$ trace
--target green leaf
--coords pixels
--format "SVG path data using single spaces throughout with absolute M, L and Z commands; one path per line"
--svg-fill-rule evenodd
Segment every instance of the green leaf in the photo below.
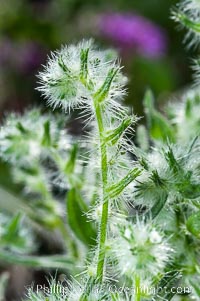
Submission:
M 55 268 L 68 269 L 72 269 L 74 266 L 74 262 L 65 255 L 60 255 L 40 256 L 30 256 L 24 255 L 14 254 L 10 252 L 1 250 L 0 255 L 0 261 L 3 262 L 7 264 L 15 264 L 30 267 L 42 269 L 40 268 Z
M 3 238 L 7 240 L 8 242 L 14 240 L 15 240 L 18 235 L 19 230 L 21 221 L 21 217 L 22 217 L 20 213 L 17 214 L 17 215 L 12 218 L 10 222 L 7 226 L 5 231 L 6 233 Z
M 21 122 L 18 121 L 16 125 L 16 128 L 23 134 L 28 134 L 28 130 L 24 128 L 24 127 Z
M 194 283 L 196 282 L 194 281 L 191 279 L 190 278 L 189 282 L 192 287 L 192 290 L 194 290 L 196 294 L 200 297 L 200 291 L 199 284 L 198 283 Z
M 51 141 L 50 128 L 50 123 L 48 119 L 44 124 L 43 126 L 44 128 L 43 138 L 42 141 L 42 145 L 46 146 L 50 146 L 51 145 Z
M 177 190 L 181 193 L 184 198 L 193 199 L 194 199 L 200 196 L 200 187 L 198 183 L 197 184 L 192 182 L 193 181 L 192 177 L 193 173 L 193 171 L 189 170 L 190 171 L 185 171 L 184 165 L 184 161 L 179 159 L 177 160 L 174 155 L 173 151 L 170 146 L 169 148 L 168 146 L 168 150 L 164 152 L 165 157 L 167 162 L 168 162 L 170 168 L 174 174 L 177 179 L 179 179 L 177 183 L 175 183 L 175 186 Z M 190 153 L 191 153 L 197 139 L 196 136 L 195 138 L 190 146 L 190 148 L 188 152 L 188 157 L 186 158 L 189 158 Z
M 80 57 L 81 65 L 80 72 L 80 76 L 83 81 L 86 81 L 87 80 L 88 72 L 88 60 L 89 48 L 85 48 L 87 49 L 81 49 Z
M 26 231 L 21 222 L 22 216 L 19 212 L 17 215 L 10 219 L 9 217 L 5 216 L 5 221 L 3 217 L 3 222 L 2 226 L 3 228 L 3 232 L 0 238 L 0 242 L 1 248 L 23 252 L 23 253 L 32 250 L 32 238 L 31 233 L 27 232 Z
M 145 221 L 151 220 L 156 218 L 165 205 L 168 197 L 168 194 L 163 190 L 164 191 L 160 190 L 162 191 L 158 192 L 158 196 L 155 196 L 156 201 L 155 202 L 155 203 L 150 210 L 146 212 L 144 217 Z
M 68 192 L 67 197 L 67 214 L 68 222 L 71 228 L 78 238 L 84 243 L 88 246 L 94 245 L 96 241 L 96 232 L 92 224 L 87 218 L 86 213 L 88 212 L 88 208 L 86 204 L 84 202 L 79 192 L 74 188 L 73 188 Z
M 194 214 L 189 217 L 186 224 L 188 231 L 190 231 L 195 237 L 200 238 L 200 211 Z
M 77 156 L 78 148 L 77 144 L 74 144 L 72 148 L 71 149 L 69 156 L 69 158 L 65 166 L 65 169 L 64 170 L 67 175 L 69 175 L 73 173 L 75 166 Z
M 129 171 L 127 175 L 119 181 L 119 182 L 112 185 L 107 188 L 106 191 L 108 194 L 108 198 L 113 198 L 117 197 L 120 193 L 122 193 L 125 188 L 136 178 L 141 174 L 141 170 L 137 169 L 139 168 L 134 168 L 133 170 Z
M 119 126 L 112 130 L 107 131 L 104 138 L 105 142 L 110 144 L 112 145 L 116 144 L 121 137 L 131 124 L 132 124 L 136 121 L 135 117 L 128 116 L 123 119 Z
M 58 63 L 61 69 L 69 76 L 71 76 L 71 72 L 65 64 L 63 58 L 63 57 L 61 54 L 58 59 Z
M 115 294 L 115 292 L 111 292 L 111 300 L 114 301 L 119 301 L 120 299 L 120 294 L 116 292 Z
M 108 94 L 112 83 L 119 70 L 119 68 L 113 68 L 111 69 L 110 69 L 105 80 L 103 84 L 99 89 L 94 95 L 94 98 L 95 102 L 99 103 L 104 101 L 106 98 Z
M 175 17 L 187 28 L 191 30 L 196 32 L 197 34 L 200 33 L 200 22 L 196 22 L 191 19 L 186 16 L 188 15 L 178 12 L 173 14 L 175 15 Z
M 145 94 L 144 99 L 144 104 L 145 112 L 147 120 L 147 123 L 149 130 L 151 138 L 155 139 L 156 140 L 160 140 L 166 142 L 168 141 L 175 142 L 174 131 L 172 127 L 166 118 L 159 112 L 155 109 L 154 104 L 154 98 L 152 93 L 149 89 Z

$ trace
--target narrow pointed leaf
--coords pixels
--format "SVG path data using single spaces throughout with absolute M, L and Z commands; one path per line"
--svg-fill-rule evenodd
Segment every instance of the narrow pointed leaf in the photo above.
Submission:
M 68 192 L 67 197 L 67 214 L 68 222 L 73 232 L 74 232 L 78 239 L 79 239 L 88 246 L 95 244 L 96 238 L 96 232 L 92 224 L 87 218 L 86 214 L 88 211 L 88 207 L 87 207 L 78 191 L 74 188 Z
M 19 229 L 21 221 L 21 215 L 19 212 L 18 214 L 14 216 L 8 225 L 6 229 L 6 237 L 5 236 L 4 239 L 6 238 L 7 242 L 8 241 L 12 241 L 10 240 L 15 239 L 18 234 Z
M 176 18 L 187 28 L 198 33 L 200 33 L 200 22 L 196 22 L 187 17 L 187 15 L 182 13 L 177 12 L 179 13 L 174 13 L 175 18 Z
M 137 168 L 135 168 L 129 172 L 126 176 L 117 183 L 112 185 L 111 186 L 107 188 L 106 192 L 108 193 L 108 198 L 113 198 L 117 197 L 120 193 L 122 193 L 125 188 L 136 178 L 141 174 L 141 171 Z
M 194 214 L 189 217 L 186 224 L 187 228 L 195 237 L 200 238 L 200 211 Z
M 110 144 L 112 145 L 116 144 L 127 129 L 134 121 L 134 119 L 132 117 L 128 116 L 121 122 L 119 126 L 112 130 L 107 131 L 104 138 L 105 142 Z
M 112 68 L 108 73 L 107 77 L 106 77 L 105 81 L 98 91 L 94 94 L 94 98 L 97 103 L 99 103 L 103 102 L 106 98 L 108 94 L 112 83 L 119 70 L 118 68 Z
M 80 58 L 81 61 L 80 76 L 83 81 L 86 81 L 87 80 L 88 72 L 88 58 L 89 48 L 85 49 L 81 49 Z
M 159 192 L 157 198 L 155 195 L 156 200 L 154 204 L 150 210 L 146 212 L 145 216 L 144 217 L 145 221 L 151 220 L 156 218 L 157 216 L 161 211 L 165 205 L 167 201 L 168 195 L 164 190 L 163 192 L 159 194 Z
M 10 252 L 1 250 L 0 255 L 0 261 L 7 264 L 15 264 L 30 267 L 42 269 L 40 268 L 57 268 L 68 269 L 73 267 L 73 261 L 67 258 L 66 255 L 61 255 L 41 256 L 30 256 L 26 255 L 14 254 Z
M 50 146 L 51 145 L 51 141 L 50 128 L 50 124 L 49 120 L 45 122 L 43 126 L 44 128 L 43 138 L 42 141 L 42 145 L 46 146 Z
M 74 144 L 70 152 L 70 155 L 65 167 L 65 171 L 67 175 L 68 173 L 69 175 L 73 173 L 75 166 L 77 156 L 78 148 L 77 144 Z

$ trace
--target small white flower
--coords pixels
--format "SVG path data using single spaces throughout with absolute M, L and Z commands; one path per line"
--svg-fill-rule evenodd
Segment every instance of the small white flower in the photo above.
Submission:
M 146 224 L 138 220 L 136 224 L 128 223 L 123 224 L 125 225 L 119 225 L 119 236 L 113 238 L 111 252 L 113 252 L 118 262 L 118 268 L 121 275 L 125 275 L 131 278 L 135 275 L 138 275 L 143 278 L 143 279 L 149 275 L 153 276 L 157 274 L 163 272 L 167 262 L 169 262 L 172 250 L 164 237 L 164 235 L 158 231 L 156 227 L 152 224 Z
M 161 235 L 154 229 L 151 231 L 149 238 L 150 236 L 150 241 L 155 244 L 157 243 L 161 243 L 162 239 Z
M 126 228 L 128 229 L 125 229 L 124 236 L 128 239 L 132 238 L 131 237 L 131 233 L 130 229 Z

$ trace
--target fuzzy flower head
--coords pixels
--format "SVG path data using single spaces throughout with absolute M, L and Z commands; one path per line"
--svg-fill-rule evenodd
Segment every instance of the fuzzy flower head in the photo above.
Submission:
M 182 0 L 179 5 L 178 3 L 178 7 L 173 13 L 173 19 L 178 22 L 185 28 L 188 30 L 188 31 L 185 37 L 185 42 L 189 42 L 188 45 L 189 47 L 199 45 L 200 39 L 200 27 L 199 23 L 200 17 L 200 1 L 198 0 Z
M 113 243 L 113 249 L 117 260 L 120 273 L 127 276 L 131 278 L 135 275 L 139 275 L 143 278 L 148 275 L 155 275 L 163 271 L 170 257 L 171 249 L 169 245 L 165 239 L 162 233 L 152 224 L 146 224 L 138 220 L 135 225 L 128 223 L 122 226 L 119 226 L 119 237 L 115 237 Z
M 77 107 L 82 107 L 87 108 L 91 111 L 94 105 L 92 100 L 100 101 L 100 102 L 105 100 L 112 101 L 112 99 L 120 98 L 123 94 L 124 77 L 120 74 L 120 68 L 116 60 L 116 55 L 111 51 L 98 51 L 91 40 L 87 41 L 83 41 L 77 45 L 71 45 L 63 47 L 60 51 L 53 53 L 49 59 L 44 71 L 39 74 L 40 84 L 38 90 L 42 92 L 48 103 L 50 105 L 54 108 L 61 107 L 65 110 Z
M 60 131 L 61 124 L 59 122 L 55 122 L 55 119 L 51 116 L 45 115 L 41 115 L 40 111 L 36 109 L 28 111 L 23 115 L 11 114 L 7 116 L 4 123 L 1 128 L 0 135 L 0 145 L 1 151 L 0 155 L 3 160 L 7 161 L 16 166 L 32 166 L 34 161 L 40 159 L 46 155 L 47 157 L 48 149 L 55 148 L 59 144 L 61 139 L 63 139 L 62 135 L 62 131 Z
M 81 183 L 82 163 L 77 162 L 78 145 L 75 141 L 67 131 L 65 127 L 66 122 L 64 122 L 62 114 L 57 115 L 57 118 L 50 114 L 41 114 L 40 110 L 33 109 L 25 112 L 23 115 L 11 114 L 7 116 L 1 128 L 0 137 L 0 157 L 4 162 L 8 162 L 12 167 L 12 176 L 15 182 L 24 185 L 24 191 L 27 193 L 34 192 L 47 195 L 51 185 L 63 189 L 68 188 L 75 184 L 77 188 Z
M 167 205 L 170 210 L 174 208 L 178 202 L 182 202 L 183 200 L 188 203 L 192 200 L 200 197 L 200 193 L 199 180 L 200 176 L 199 171 L 199 156 L 200 142 L 198 138 L 194 139 L 188 143 L 179 145 L 175 144 L 166 146 L 161 150 L 156 148 L 145 158 L 143 157 L 140 162 L 144 169 L 140 176 L 132 184 L 135 197 L 135 202 L 138 204 L 152 207 L 155 202 L 158 204 L 162 203 Z
M 99 27 L 101 34 L 110 39 L 115 43 L 117 47 L 118 47 L 124 51 L 134 51 L 139 54 L 146 57 L 155 58 L 162 56 L 166 51 L 167 44 L 166 39 L 165 33 L 159 27 L 154 24 L 149 20 L 141 16 L 133 14 L 128 13 L 124 14 L 116 13 L 106 13 L 99 17 Z

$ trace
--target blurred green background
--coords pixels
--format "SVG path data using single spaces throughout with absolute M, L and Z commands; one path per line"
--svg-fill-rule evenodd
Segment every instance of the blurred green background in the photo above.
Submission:
M 22 111 L 25 107 L 35 104 L 45 105 L 36 89 L 37 79 L 36 75 L 41 68 L 41 64 L 45 63 L 48 54 L 53 50 L 60 48 L 61 44 L 76 42 L 83 38 L 93 37 L 100 46 L 119 48 L 124 71 L 129 78 L 127 102 L 131 104 L 138 115 L 143 115 L 142 100 L 145 90 L 150 87 L 161 104 L 175 91 L 186 85 L 191 81 L 190 58 L 196 55 L 186 50 L 182 41 L 185 32 L 177 30 L 176 25 L 170 17 L 172 8 L 178 2 L 174 0 L 140 0 L 136 1 L 128 0 L 43 0 L 0 0 L 0 92 L 1 117 L 6 112 L 11 110 Z M 112 14 L 121 14 L 122 16 L 139 15 L 144 17 L 151 22 L 153 26 L 161 30 L 165 41 L 163 55 L 145 56 L 139 47 L 138 49 L 137 41 L 132 43 L 130 48 L 123 44 L 123 33 L 129 31 L 127 35 L 134 31 L 134 27 L 132 28 L 124 22 L 114 25 L 118 32 L 111 32 L 111 36 L 106 35 L 106 30 L 112 29 Z M 143 25 L 144 18 L 137 28 L 138 37 L 144 33 L 147 40 L 152 37 L 152 31 L 148 29 L 149 25 Z M 101 15 L 110 14 L 109 24 L 100 25 Z M 119 34 L 117 44 L 114 35 Z M 141 48 L 150 47 L 142 43 Z M 123 30 L 123 26 L 129 26 Z

